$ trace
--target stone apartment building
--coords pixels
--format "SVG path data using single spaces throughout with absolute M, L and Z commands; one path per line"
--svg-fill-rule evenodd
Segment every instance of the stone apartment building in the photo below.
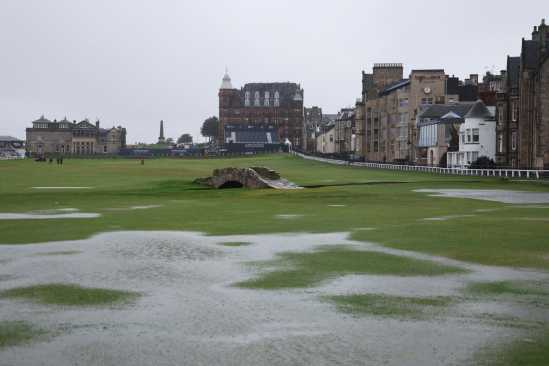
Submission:
M 496 104 L 496 163 L 503 165 L 549 169 L 549 51 L 549 41 L 547 37 L 547 27 L 544 18 L 539 26 L 534 28 L 530 40 L 522 39 L 521 52 L 520 56 L 507 58 L 507 71 L 502 77 L 500 88 L 497 93 Z
M 357 137 L 364 148 L 359 155 L 364 156 L 367 161 L 412 161 L 419 162 L 419 154 L 417 142 L 420 137 L 414 119 L 420 105 L 429 105 L 437 103 L 457 104 L 465 102 L 474 103 L 478 97 L 478 75 L 474 74 L 463 83 L 458 78 L 446 76 L 443 69 L 412 70 L 408 79 L 403 79 L 403 66 L 399 63 L 379 64 L 374 64 L 372 75 L 363 73 L 362 80 L 363 85 L 362 100 L 356 103 L 357 115 L 365 117 L 356 119 Z
M 302 148 L 304 150 L 311 152 L 315 151 L 316 143 L 316 131 L 324 124 L 322 123 L 323 117 L 322 108 L 316 106 L 312 106 L 314 107 L 304 109 L 304 122 L 302 128 L 303 133 L 302 140 L 303 141 Z
M 100 124 L 99 120 L 92 124 L 86 119 L 78 123 L 75 121 L 71 122 L 65 118 L 60 121 L 54 120 L 53 122 L 47 119 L 43 116 L 37 120 L 32 122 L 32 127 L 26 129 L 26 149 L 29 154 L 83 155 L 102 154 L 113 154 L 117 153 L 119 149 L 126 148 L 126 129 L 120 126 L 109 128 L 100 128 Z
M 334 131 L 335 135 L 335 153 L 347 155 L 355 154 L 355 108 L 342 108 L 335 122 L 335 127 Z
M 227 140 L 226 136 L 226 130 L 231 130 L 230 126 L 239 126 L 235 128 L 241 130 L 243 126 L 263 126 L 270 131 L 267 140 L 283 142 L 287 139 L 294 147 L 301 147 L 303 142 L 302 128 L 304 115 L 304 109 L 303 105 L 304 91 L 299 84 L 288 82 L 256 83 L 248 83 L 239 89 L 233 88 L 229 75 L 225 74 L 219 92 L 219 128 L 218 145 L 222 148 L 226 147 Z M 254 133 L 261 140 L 264 136 L 260 133 Z M 238 138 L 230 143 L 241 143 Z M 247 143 L 262 142 L 264 141 L 245 141 Z

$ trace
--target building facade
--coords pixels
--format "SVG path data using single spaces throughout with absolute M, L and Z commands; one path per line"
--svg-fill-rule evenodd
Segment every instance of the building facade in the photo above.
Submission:
M 371 75 L 363 72 L 362 79 L 363 86 L 362 97 L 356 104 L 357 114 L 365 117 L 356 120 L 356 131 L 364 131 L 364 135 L 357 133 L 358 138 L 363 140 L 362 144 L 363 148 L 361 155 L 368 161 L 409 161 L 420 163 L 420 153 L 418 143 L 419 135 L 415 117 L 420 110 L 419 105 L 473 103 L 478 99 L 478 75 L 472 74 L 464 83 L 455 77 L 447 77 L 443 69 L 412 70 L 408 78 L 404 80 L 402 64 L 398 63 L 390 64 L 375 64 Z
M 474 162 L 481 156 L 486 156 L 492 160 L 495 158 L 496 148 L 496 134 L 495 121 L 493 112 L 489 110 L 480 99 L 464 117 L 464 123 L 460 125 L 459 138 L 459 152 L 448 152 L 447 164 L 452 167 L 465 167 L 470 165 Z
M 302 145 L 302 149 L 311 152 L 315 151 L 316 145 L 316 133 L 322 125 L 323 114 L 322 113 L 322 108 L 316 106 L 312 106 L 314 107 L 304 109 L 304 123 L 302 127 L 303 134 L 302 139 L 303 143 Z
M 517 57 L 508 57 L 506 74 L 502 79 L 500 89 L 497 94 L 496 107 L 497 134 L 496 139 L 496 163 L 503 165 L 549 169 L 549 97 L 549 55 L 548 51 L 547 26 L 543 19 L 539 27 L 535 27 L 530 40 L 522 40 L 521 54 Z
M 0 158 L 17 156 L 19 157 L 23 157 L 25 153 L 24 146 L 25 142 L 14 137 L 10 136 L 0 136 Z
M 43 117 L 32 122 L 32 127 L 26 129 L 26 149 L 29 154 L 87 155 L 98 154 L 113 154 L 117 153 L 119 149 L 126 148 L 126 129 L 120 126 L 109 128 L 100 128 L 100 124 L 99 120 L 92 124 L 86 119 L 78 123 L 75 121 L 71 122 L 65 118 L 60 121 L 54 120 L 53 122 Z
M 272 138 L 284 142 L 288 141 L 295 147 L 301 147 L 303 143 L 302 129 L 304 114 L 303 100 L 304 91 L 299 84 L 289 82 L 277 83 L 252 83 L 246 84 L 240 89 L 233 88 L 230 77 L 226 73 L 219 91 L 219 129 L 218 144 L 221 148 L 225 148 L 227 143 L 241 143 L 237 140 L 233 141 L 227 141 L 228 126 L 271 126 L 270 133 Z M 248 144 L 254 141 L 247 141 Z
M 420 110 L 415 118 L 414 126 L 416 126 L 418 139 L 414 146 L 417 146 L 418 156 L 413 160 L 422 165 L 436 165 L 440 164 L 444 153 L 448 152 L 451 142 L 451 133 L 452 129 L 459 130 L 460 124 L 464 122 L 464 117 L 471 109 L 474 106 L 470 104 L 435 104 L 431 105 L 419 105 Z M 455 141 L 456 145 L 459 142 Z

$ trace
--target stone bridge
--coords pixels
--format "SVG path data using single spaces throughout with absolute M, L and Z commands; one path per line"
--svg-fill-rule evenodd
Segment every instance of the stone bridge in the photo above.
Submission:
M 298 189 L 302 188 L 287 180 L 281 179 L 278 173 L 265 167 L 252 167 L 248 168 L 228 167 L 215 169 L 212 176 L 204 178 L 199 178 L 193 181 L 193 183 L 207 185 L 218 189 L 233 188 L 240 188 L 245 187 L 251 189 Z

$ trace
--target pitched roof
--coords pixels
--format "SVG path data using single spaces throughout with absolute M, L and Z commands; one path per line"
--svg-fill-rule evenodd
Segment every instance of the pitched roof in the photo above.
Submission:
M 39 119 L 32 122 L 33 123 L 51 123 L 51 121 L 47 119 L 45 119 L 43 115 L 39 118 Z
M 452 112 L 461 117 L 465 116 L 474 106 L 470 104 L 462 104 L 464 105 L 456 104 L 434 104 L 430 105 L 419 105 L 422 110 L 415 118 L 439 118 L 451 112 Z
M 507 69 L 508 81 L 508 86 L 512 88 L 518 88 L 519 84 L 519 73 L 520 61 L 520 57 L 508 57 Z
M 25 142 L 22 140 L 20 140 L 14 137 L 7 135 L 9 136 L 0 136 L 0 141 L 5 142 Z
M 364 93 L 371 89 L 373 85 L 373 74 L 363 74 L 363 93 Z
M 474 105 L 470 111 L 463 117 L 466 118 L 493 118 L 494 116 L 488 109 L 485 105 L 481 100 L 478 100 Z

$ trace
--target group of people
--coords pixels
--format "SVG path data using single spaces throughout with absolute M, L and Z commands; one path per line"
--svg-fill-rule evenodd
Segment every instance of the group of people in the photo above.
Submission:
M 57 157 L 57 164 L 63 164 L 63 158 L 61 157 Z M 49 159 L 49 164 L 52 164 L 53 163 L 53 159 L 51 156 Z

